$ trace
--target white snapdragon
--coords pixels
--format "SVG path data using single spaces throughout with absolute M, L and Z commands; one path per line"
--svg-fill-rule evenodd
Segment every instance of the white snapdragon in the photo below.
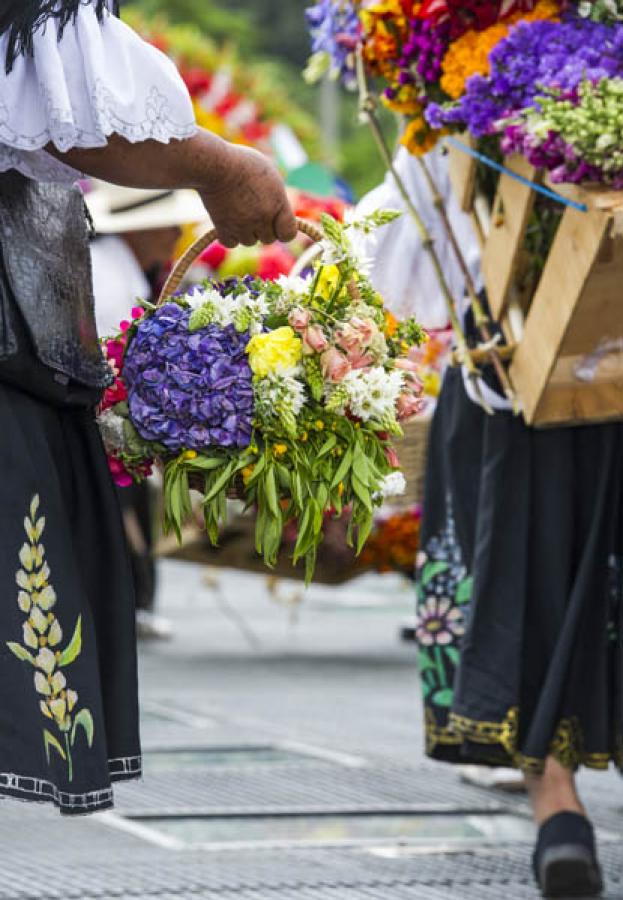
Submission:
M 407 484 L 404 473 L 397 471 L 386 475 L 380 485 L 379 494 L 385 500 L 394 497 L 403 496 L 406 492 Z
M 404 387 L 404 373 L 397 370 L 387 372 L 380 366 L 367 370 L 355 370 L 348 373 L 341 384 L 348 399 L 346 406 L 357 417 L 364 421 L 375 419 L 380 421 L 387 417 L 395 414 L 397 400 Z
M 282 315 L 287 314 L 293 308 L 300 305 L 309 298 L 312 286 L 312 282 L 311 278 L 304 278 L 300 276 L 288 276 L 281 274 L 275 283 L 281 292 L 280 296 L 273 301 L 274 309 L 275 313 Z

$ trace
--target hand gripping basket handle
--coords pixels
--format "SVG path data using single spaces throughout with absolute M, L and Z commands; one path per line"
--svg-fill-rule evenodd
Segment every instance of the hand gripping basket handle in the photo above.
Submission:
M 162 304 L 176 293 L 188 271 L 200 255 L 213 243 L 218 239 L 217 231 L 213 229 L 196 240 L 176 263 L 163 288 L 157 305 Z M 310 238 L 315 242 L 319 243 L 324 240 L 324 234 L 316 225 L 297 218 L 297 225 L 299 232 Z

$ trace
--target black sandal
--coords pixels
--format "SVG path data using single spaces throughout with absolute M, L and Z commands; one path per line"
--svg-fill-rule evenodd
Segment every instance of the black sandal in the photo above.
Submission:
M 533 859 L 534 875 L 545 898 L 586 898 L 601 896 L 603 889 L 603 880 L 597 856 L 595 836 L 592 825 L 586 817 L 574 812 L 562 812 L 549 819 L 541 826 Z

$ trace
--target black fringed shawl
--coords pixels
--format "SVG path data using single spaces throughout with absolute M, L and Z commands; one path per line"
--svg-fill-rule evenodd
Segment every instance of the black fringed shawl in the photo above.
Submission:
M 33 47 L 33 34 L 50 18 L 56 18 L 59 23 L 59 37 L 61 37 L 64 29 L 77 14 L 81 5 L 94 5 L 98 18 L 102 18 L 111 5 L 116 15 L 118 11 L 118 0 L 113 0 L 112 4 L 104 0 L 3 0 L 0 15 L 0 35 L 9 34 L 6 63 L 6 72 L 9 73 L 18 55 L 32 53 Z

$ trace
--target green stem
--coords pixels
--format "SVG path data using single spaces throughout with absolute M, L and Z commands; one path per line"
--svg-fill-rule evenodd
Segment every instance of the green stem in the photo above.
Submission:
M 428 253 L 447 307 L 447 311 L 457 342 L 459 354 L 471 378 L 476 378 L 478 373 L 469 355 L 466 338 L 456 310 L 456 304 L 444 274 L 439 256 L 436 251 L 433 239 L 425 223 L 414 204 L 402 179 L 396 168 L 392 154 L 376 115 L 376 101 L 369 91 L 361 49 L 359 49 L 357 55 L 357 72 L 361 113 L 369 125 L 383 161 L 392 177 L 421 238 L 423 249 Z
M 416 157 L 417 162 L 430 190 L 434 204 L 462 273 L 474 315 L 474 319 L 484 342 L 489 343 L 492 339 L 491 322 L 479 298 L 474 281 L 448 215 L 444 200 L 431 173 L 422 157 Z M 515 404 L 517 398 L 512 384 L 497 352 L 494 347 L 489 353 L 490 360 L 493 365 L 500 384 L 507 398 Z
M 438 673 L 441 688 L 445 689 L 448 685 L 443 658 L 442 652 L 440 647 L 437 644 L 434 649 L 435 662 Z
M 65 731 L 65 743 L 66 751 L 68 766 L 68 779 L 70 783 L 73 781 L 73 762 L 70 743 L 69 737 L 69 733 Z

